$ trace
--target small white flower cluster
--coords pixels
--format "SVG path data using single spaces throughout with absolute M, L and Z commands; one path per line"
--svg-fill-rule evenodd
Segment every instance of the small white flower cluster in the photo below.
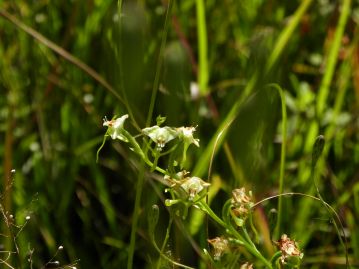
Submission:
M 158 149 L 161 150 L 164 148 L 165 144 L 178 137 L 180 139 L 184 142 L 185 146 L 187 147 L 191 144 L 193 144 L 199 147 L 199 139 L 195 139 L 193 136 L 194 131 L 196 130 L 195 127 L 186 127 L 174 128 L 166 126 L 167 127 L 160 127 L 156 125 L 151 127 L 145 128 L 142 130 L 144 134 L 148 136 L 153 141 L 157 144 Z
M 166 126 L 162 127 L 157 125 L 142 129 L 143 134 L 147 135 L 150 139 L 156 143 L 158 150 L 162 150 L 166 144 L 177 137 L 183 141 L 186 149 L 191 143 L 199 147 L 199 139 L 194 138 L 193 135 L 196 129 L 195 127 L 183 127 L 175 128 Z M 118 139 L 128 143 L 128 140 L 125 135 L 124 122 L 129 116 L 126 114 L 118 118 L 115 118 L 111 120 L 104 119 L 103 126 L 107 126 L 108 128 L 107 134 L 113 139 Z
M 182 151 L 181 168 L 184 166 L 186 159 L 186 151 L 192 143 L 199 148 L 199 139 L 193 137 L 196 127 L 180 127 L 176 128 L 167 126 L 163 127 L 158 126 L 166 119 L 158 117 L 157 125 L 142 129 L 142 133 L 150 138 L 155 144 L 157 153 L 163 150 L 167 143 L 175 139 L 183 145 Z M 195 197 L 207 187 L 211 185 L 198 177 L 189 177 L 187 172 L 183 171 L 174 176 L 175 180 L 168 176 L 164 178 L 172 189 L 175 185 L 181 189 L 180 193 L 186 193 L 189 201 L 193 201 Z M 106 135 L 111 137 L 113 139 L 118 139 L 131 144 L 135 150 L 139 154 L 149 162 L 146 163 L 152 163 L 147 158 L 146 154 L 142 151 L 135 139 L 129 132 L 125 130 L 124 125 L 125 121 L 128 117 L 127 114 L 111 120 L 104 119 L 103 126 L 109 127 L 108 128 Z M 177 166 L 177 160 L 174 161 L 174 166 Z M 176 149 L 174 145 L 172 149 Z M 158 161 L 155 159 L 154 163 Z M 171 152 L 171 148 L 170 150 L 167 153 Z
M 197 194 L 201 192 L 206 188 L 210 186 L 210 183 L 207 182 L 198 177 L 195 176 L 191 177 L 187 176 L 189 172 L 185 171 L 182 171 L 176 174 L 176 175 L 178 179 L 171 178 L 170 176 L 166 176 L 164 177 L 164 181 L 172 188 L 179 187 L 188 195 L 188 199 L 189 201 L 193 201 Z

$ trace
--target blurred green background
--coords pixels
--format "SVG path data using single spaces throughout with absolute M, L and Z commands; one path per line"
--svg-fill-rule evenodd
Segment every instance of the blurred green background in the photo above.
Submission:
M 355 269 L 359 264 L 359 142 L 359 44 L 359 1 L 302 0 L 298 1 L 254 0 L 250 1 L 183 0 L 174 2 L 169 15 L 167 40 L 164 49 L 160 50 L 168 4 L 166 0 L 124 1 L 120 10 L 117 1 L 73 0 L 1 1 L 0 6 L 0 159 L 2 228 L 0 242 L 2 250 L 15 249 L 12 240 L 6 236 L 6 222 L 14 215 L 14 224 L 23 225 L 26 216 L 32 217 L 17 238 L 22 265 L 13 254 L 10 260 L 18 268 L 31 268 L 27 260 L 31 253 L 34 268 L 39 268 L 51 259 L 61 244 L 65 248 L 54 257 L 64 265 L 78 261 L 77 268 L 125 268 L 139 164 L 138 158 L 120 142 L 107 142 L 96 164 L 96 152 L 101 144 L 105 130 L 102 125 L 102 117 L 132 113 L 131 120 L 125 125 L 134 133 L 145 127 L 156 70 L 160 67 L 159 87 L 154 110 L 154 118 L 158 115 L 166 116 L 168 126 L 198 126 L 196 134 L 202 147 L 190 149 L 186 168 L 206 180 L 211 142 L 228 118 L 233 120 L 213 162 L 211 182 L 215 191 L 211 206 L 218 213 L 234 187 L 245 186 L 252 190 L 257 200 L 278 193 L 278 184 L 282 137 L 281 120 L 281 104 L 277 90 L 266 87 L 270 83 L 277 83 L 285 90 L 287 114 L 287 155 L 284 176 L 284 190 L 315 194 L 310 174 L 312 146 L 317 135 L 322 134 L 327 138 L 324 157 L 317 170 L 323 198 L 337 210 L 343 221 L 348 242 L 350 261 Z M 304 253 L 303 268 L 345 268 L 345 252 L 339 243 L 335 230 L 321 204 L 299 197 L 286 197 L 284 201 L 283 231 L 298 240 Z M 149 173 L 146 178 L 133 268 L 149 268 L 158 257 L 147 237 L 146 213 L 155 202 L 160 205 L 161 219 L 158 228 L 158 238 L 163 238 L 168 214 L 163 203 L 163 186 L 156 181 L 156 175 Z M 191 217 L 174 229 L 168 247 L 168 255 L 198 269 L 201 260 L 195 250 L 206 247 L 204 221 L 194 228 Z M 261 243 L 265 252 L 272 253 L 274 248 L 269 237 L 269 211 L 278 205 L 274 199 L 256 211 L 256 222 L 263 237 Z M 220 230 L 209 223 L 211 236 L 217 236 Z M 59 47 L 49 45 L 47 38 Z

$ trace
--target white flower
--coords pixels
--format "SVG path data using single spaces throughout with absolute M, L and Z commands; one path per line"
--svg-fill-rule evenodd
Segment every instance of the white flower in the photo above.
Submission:
M 181 186 L 189 196 L 189 201 L 193 200 L 195 196 L 199 193 L 206 187 L 210 186 L 210 183 L 208 183 L 204 181 L 198 177 L 188 177 L 181 185 Z
M 178 133 L 173 128 L 169 127 L 160 127 L 156 125 L 157 126 L 154 126 L 142 129 L 143 133 L 148 136 L 156 143 L 159 150 L 161 150 L 165 145 L 167 143 L 172 140 L 178 136 Z
M 111 137 L 113 139 L 119 139 L 123 141 L 128 142 L 128 139 L 123 135 L 124 125 L 125 120 L 128 118 L 128 115 L 126 114 L 121 117 L 116 119 L 114 119 L 109 121 L 105 119 L 103 125 L 108 127 L 108 133 Z
M 179 135 L 183 140 L 186 145 L 194 144 L 195 145 L 198 147 L 199 147 L 199 139 L 195 139 L 193 136 L 193 132 L 197 129 L 194 127 L 179 127 L 181 128 L 177 128 Z

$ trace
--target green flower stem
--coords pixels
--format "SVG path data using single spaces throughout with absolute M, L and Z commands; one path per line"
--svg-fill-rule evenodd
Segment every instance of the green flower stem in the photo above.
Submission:
M 133 260 L 135 249 L 136 237 L 137 227 L 139 219 L 140 213 L 140 207 L 142 194 L 143 184 L 144 186 L 145 171 L 145 167 L 143 164 L 144 159 L 143 158 L 141 163 L 139 171 L 136 189 L 136 193 L 135 200 L 133 215 L 131 229 L 130 242 L 128 252 L 127 269 L 132 269 L 133 267 Z
M 220 225 L 225 228 L 227 228 L 227 226 L 224 221 L 217 216 L 205 201 L 201 200 L 197 202 L 197 205 L 203 210 L 215 221 Z
M 329 91 L 334 74 L 336 65 L 339 58 L 338 56 L 340 51 L 340 48 L 345 28 L 347 22 L 350 17 L 351 5 L 351 0 L 343 0 L 341 7 L 341 12 L 338 24 L 336 28 L 332 44 L 331 45 L 325 68 L 326 71 L 323 78 L 318 92 L 316 112 L 317 112 L 317 118 L 320 119 L 323 115 L 329 93 Z
M 276 264 L 278 260 L 281 256 L 282 255 L 281 251 L 276 252 L 274 255 L 273 255 L 271 259 L 271 263 L 274 269 L 275 268 L 277 267 Z
M 153 163 L 147 158 L 147 153 L 148 149 L 146 146 L 146 141 L 144 141 L 142 146 L 145 150 L 145 152 L 141 149 L 134 137 L 124 130 L 123 134 L 125 135 L 129 142 L 133 147 L 134 151 L 141 156 L 142 161 L 140 166 L 137 184 L 136 189 L 135 203 L 134 207 L 132 224 L 131 228 L 130 243 L 129 247 L 127 265 L 127 269 L 133 269 L 133 259 L 135 250 L 136 238 L 137 227 L 139 219 L 140 213 L 140 209 L 142 193 L 144 183 L 145 173 L 145 168 L 144 163 L 148 164 L 151 167 L 153 167 Z M 164 174 L 167 172 L 157 166 L 154 169 Z M 163 254 L 160 251 L 161 257 Z M 189 267 L 183 267 L 186 268 L 191 268 Z M 168 259 L 168 257 L 164 255 Z
M 239 111 L 242 107 L 243 103 L 249 95 L 255 88 L 259 74 L 256 71 L 248 82 L 240 98 L 236 101 L 227 115 L 218 128 L 210 141 L 207 145 L 202 154 L 200 159 L 198 160 L 194 169 L 193 173 L 200 177 L 202 177 L 207 171 L 209 162 L 213 155 L 213 150 L 215 147 L 215 154 L 220 149 L 226 138 L 229 129 L 228 127 L 238 114 Z M 297 27 L 300 22 L 300 20 L 305 13 L 309 7 L 313 0 L 303 0 L 297 10 L 293 15 L 287 26 L 283 30 L 279 36 L 274 49 L 272 51 L 267 64 L 266 67 L 268 73 L 272 68 L 278 61 L 279 57 L 283 54 L 285 46 L 287 45 L 294 31 Z
M 251 253 L 265 264 L 268 268 L 272 269 L 272 266 L 270 262 L 261 254 L 247 234 L 249 242 L 244 239 L 242 239 L 243 246 Z M 230 230 L 232 234 L 238 238 L 243 238 L 242 235 L 240 235 L 238 231 L 231 226 L 231 228 Z
M 207 39 L 207 31 L 205 13 L 205 0 L 197 0 L 196 3 L 197 23 L 198 45 L 199 63 L 198 82 L 201 95 L 204 96 L 207 94 L 208 88 L 207 90 L 209 75 L 209 71 L 207 55 L 208 48 Z
M 244 225 L 241 227 L 245 238 L 247 241 L 248 242 L 258 251 L 256 248 L 256 247 L 249 235 L 245 226 Z
M 248 234 L 247 233 L 248 238 L 245 239 L 232 225 L 228 225 L 214 213 L 210 207 L 204 201 L 200 201 L 196 204 L 203 210 L 215 221 L 227 230 L 234 236 L 238 239 L 239 239 L 242 245 L 251 253 L 256 257 L 262 261 L 267 267 L 271 269 L 273 268 L 271 264 L 258 250 L 250 238 Z
M 255 237 L 256 243 L 259 243 L 259 237 L 258 232 L 255 226 L 254 227 L 253 218 L 253 214 L 252 212 L 249 216 L 249 220 L 250 226 Z
M 278 189 L 279 194 L 283 194 L 284 184 L 285 162 L 286 158 L 286 154 L 287 132 L 287 121 L 286 102 L 285 95 L 283 90 L 279 85 L 275 84 L 269 84 L 268 87 L 272 87 L 276 89 L 278 92 L 280 96 L 281 101 L 282 119 L 282 124 L 281 129 L 282 133 L 281 154 L 280 166 L 279 185 L 279 191 Z M 281 228 L 283 209 L 283 201 L 281 195 L 278 200 L 278 214 L 276 226 L 274 234 L 274 237 L 278 238 L 281 232 Z
M 157 166 L 155 166 L 154 170 L 155 170 L 159 172 L 164 175 L 168 174 L 167 173 L 165 170 Z M 143 158 L 143 162 L 144 160 L 145 162 L 148 166 L 152 168 L 153 166 L 154 168 L 154 165 L 151 161 L 146 158 Z
M 313 1 L 314 0 L 303 0 L 298 8 L 295 12 L 291 17 L 291 19 L 287 25 L 282 31 L 277 40 L 266 65 L 266 72 L 270 71 L 284 51 L 285 51 L 285 47 L 287 46 L 288 42 L 292 36 L 294 31 L 297 27 L 300 22 L 302 17 L 303 17 Z
M 173 146 L 173 147 L 166 151 L 162 153 L 160 153 L 160 157 L 167 155 L 170 153 L 172 153 L 175 149 L 176 151 L 176 149 L 178 145 L 177 144 Z
M 168 2 L 166 15 L 165 19 L 163 32 L 161 40 L 160 51 L 159 51 L 157 63 L 155 75 L 152 91 L 150 102 L 149 110 L 147 115 L 146 126 L 146 127 L 150 126 L 151 121 L 153 113 L 155 102 L 157 94 L 159 88 L 160 76 L 163 61 L 162 59 L 164 54 L 167 37 L 169 27 L 169 23 L 173 4 L 173 0 L 169 0 Z
M 171 215 L 170 214 L 170 218 L 168 226 L 166 230 L 166 233 L 165 238 L 162 244 L 160 251 L 160 252 L 161 257 L 163 253 L 164 256 L 164 250 L 166 246 L 169 239 L 171 227 L 172 227 L 173 220 L 173 216 Z M 157 269 L 160 269 L 161 267 L 161 260 L 160 258 L 157 264 Z
M 122 129 L 121 133 L 128 141 L 132 146 L 134 148 L 132 148 L 135 153 L 139 154 L 142 159 L 146 158 L 145 157 L 145 155 L 143 151 L 139 145 L 136 140 L 129 132 L 124 129 Z
M 243 237 L 233 226 L 230 226 L 231 229 L 230 230 L 232 234 L 238 238 L 241 238 L 244 247 L 251 253 L 265 264 L 268 268 L 272 269 L 272 265 L 271 264 L 261 253 L 256 247 L 254 243 L 253 243 L 245 229 L 243 229 L 245 235 L 245 239 Z M 248 241 L 246 241 L 247 238 Z
M 158 168 L 158 160 L 160 156 L 160 155 L 159 151 L 156 151 L 155 154 L 153 162 L 151 168 L 151 172 L 153 172 L 156 168 L 157 166 Z
M 153 170 L 155 170 L 161 173 L 162 174 L 166 175 L 167 173 L 165 170 L 159 167 L 150 161 L 145 153 L 141 148 L 134 137 L 128 132 L 126 130 L 122 130 L 122 135 L 124 135 L 128 141 L 128 143 L 130 143 L 134 152 L 138 154 L 141 158 L 149 167 L 154 168 Z

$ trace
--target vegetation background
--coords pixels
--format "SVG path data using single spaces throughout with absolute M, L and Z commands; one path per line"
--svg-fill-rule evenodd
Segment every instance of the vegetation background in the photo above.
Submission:
M 140 1 L 57 0 L 13 1 L 0 0 L 0 135 L 2 235 L 0 241 L 2 250 L 14 250 L 13 239 L 8 236 L 6 224 L 12 213 L 18 226 L 27 223 L 17 238 L 20 260 L 13 254 L 8 261 L 20 268 L 30 268 L 29 255 L 35 268 L 39 268 L 52 258 L 60 245 L 65 248 L 54 257 L 62 264 L 77 263 L 77 268 L 124 268 L 127 263 L 132 217 L 140 161 L 121 142 L 106 143 L 96 163 L 96 154 L 106 130 L 102 127 L 103 117 L 130 113 L 131 119 L 126 125 L 132 131 L 145 127 L 152 94 L 157 90 L 152 125 L 157 115 L 166 116 L 168 126 L 196 126 L 201 148 L 190 148 L 186 169 L 207 180 L 210 156 L 219 133 L 225 130 L 214 159 L 211 174 L 211 206 L 217 213 L 234 188 L 244 186 L 252 190 L 257 201 L 283 190 L 315 195 L 311 173 L 312 146 L 317 136 L 322 133 L 326 139 L 326 146 L 316 172 L 323 198 L 336 209 L 342 219 L 349 245 L 349 259 L 354 269 L 359 267 L 359 123 L 358 119 L 359 107 L 359 1 L 304 0 L 300 1 L 253 0 L 249 1 L 222 0 Z M 297 240 L 304 253 L 303 268 L 345 268 L 345 253 L 327 214 L 320 203 L 296 196 L 283 198 L 282 231 Z M 148 172 L 145 181 L 133 268 L 149 268 L 159 257 L 148 239 L 146 214 L 154 203 L 160 205 L 161 219 L 156 231 L 159 241 L 164 237 L 168 213 L 163 203 L 165 195 L 156 175 Z M 206 226 L 212 238 L 219 235 L 220 229 L 203 219 L 192 216 L 174 227 L 166 251 L 172 258 L 197 268 L 204 266 L 197 251 L 206 247 Z M 263 252 L 269 256 L 275 250 L 270 234 L 270 210 L 278 205 L 274 198 L 255 211 L 255 222 L 261 235 Z M 282 138 L 281 101 L 276 90 L 267 86 L 274 82 L 284 88 L 287 112 L 286 131 L 286 161 L 283 186 L 279 182 Z M 157 69 L 159 73 L 159 88 L 153 89 Z M 238 261 L 252 260 L 245 253 Z M 2 262 L 8 253 L 0 254 Z

